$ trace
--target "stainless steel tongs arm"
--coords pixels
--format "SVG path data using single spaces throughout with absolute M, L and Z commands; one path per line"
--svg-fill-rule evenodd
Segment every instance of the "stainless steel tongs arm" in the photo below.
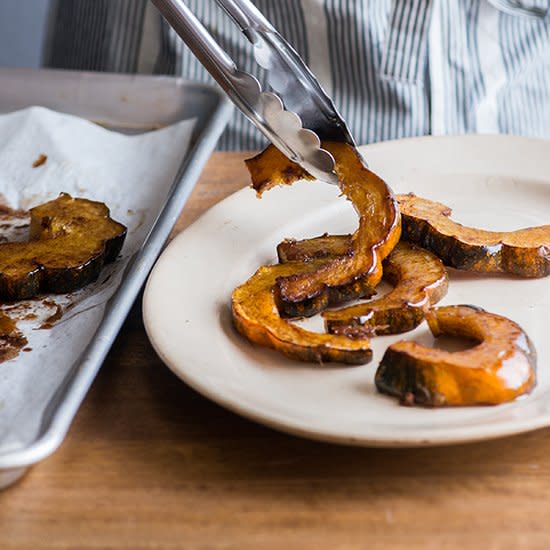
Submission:
M 152 0 L 167 21 L 188 46 L 203 65 L 224 89 L 228 86 L 232 87 L 231 77 L 237 70 L 235 63 L 231 58 L 219 45 L 208 31 L 182 0 Z
M 216 0 L 219 5 L 228 13 L 251 43 L 255 45 L 255 57 L 259 65 L 268 71 L 267 77 L 271 86 L 283 100 L 285 108 L 297 113 L 301 118 L 303 126 L 315 131 L 321 139 L 344 141 L 354 145 L 353 138 L 330 98 L 325 92 L 314 75 L 296 52 L 263 15 L 250 0 Z M 296 79 L 300 86 L 288 86 L 290 79 Z

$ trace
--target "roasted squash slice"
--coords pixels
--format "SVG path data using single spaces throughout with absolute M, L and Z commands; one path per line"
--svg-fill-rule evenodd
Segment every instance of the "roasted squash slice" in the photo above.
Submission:
M 342 335 L 353 338 L 364 337 L 375 334 L 379 335 L 400 333 L 412 330 L 421 323 L 430 307 L 440 301 L 446 294 L 448 287 L 448 278 L 446 270 L 441 261 L 430 252 L 405 242 L 400 242 L 383 263 L 384 279 L 395 287 L 392 291 L 378 299 L 338 310 L 326 311 L 322 314 L 329 333 Z
M 400 236 L 400 217 L 398 207 L 391 191 L 382 179 L 365 167 L 357 151 L 346 143 L 326 142 L 322 145 L 332 153 L 336 161 L 335 169 L 342 192 L 353 204 L 359 216 L 359 228 L 351 238 L 351 248 L 347 254 L 333 258 L 321 264 L 313 264 L 302 272 L 279 277 L 276 282 L 277 302 L 283 315 L 295 316 L 297 303 L 307 302 L 309 311 L 311 302 L 328 303 L 331 288 L 349 284 L 359 278 L 363 279 L 362 286 L 368 284 L 372 289 L 380 281 L 382 274 L 382 261 L 396 245 Z M 270 146 L 262 153 L 247 162 L 253 181 L 253 187 L 260 193 L 276 184 L 290 183 L 304 177 L 304 171 Z
M 528 228 L 510 232 L 496 232 L 466 227 L 450 219 L 451 209 L 443 204 L 409 194 L 397 196 L 402 215 L 403 238 L 433 252 L 447 265 L 459 269 L 484 273 L 508 273 L 529 278 L 542 277 L 550 275 L 550 225 Z
M 388 348 L 376 372 L 375 383 L 380 392 L 399 397 L 406 404 L 419 404 L 429 406 L 494 405 L 510 401 L 532 390 L 536 382 L 536 353 L 526 333 L 514 322 L 504 317 L 487 312 L 472 306 L 446 306 L 432 309 L 426 316 L 431 331 L 435 337 L 443 335 L 467 337 L 479 343 L 475 347 L 459 352 L 449 352 L 424 346 L 411 341 L 399 341 Z
M 346 337 L 315 333 L 301 328 L 280 317 L 275 299 L 274 288 L 278 277 L 302 273 L 312 268 L 309 263 L 294 262 L 292 263 L 261 267 L 249 280 L 235 290 L 232 295 L 232 312 L 236 328 L 248 339 L 254 343 L 281 351 L 290 358 L 313 362 L 340 362 L 350 364 L 361 364 L 370 361 L 372 354 L 368 340 L 352 340 Z M 317 260 L 314 265 L 321 268 L 323 260 Z
M 105 204 L 62 194 L 56 199 L 36 207 L 30 210 L 30 240 L 26 242 L 0 243 L 0 298 L 7 300 L 17 300 L 31 298 L 42 292 L 51 293 L 62 293 L 74 291 L 97 279 L 104 264 L 115 260 L 121 249 L 126 235 L 126 227 L 110 218 L 108 209 Z

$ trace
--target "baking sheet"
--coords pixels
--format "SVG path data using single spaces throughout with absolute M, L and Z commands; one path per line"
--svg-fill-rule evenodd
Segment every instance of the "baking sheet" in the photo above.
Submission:
M 47 83 L 46 105 L 57 107 L 61 94 L 70 107 L 65 110 L 75 113 L 80 106 L 87 117 L 128 133 L 137 133 L 139 129 L 162 128 L 156 131 L 129 136 L 109 130 L 85 120 L 38 107 L 0 116 L 0 192 L 3 202 L 14 208 L 27 208 L 56 196 L 60 191 L 107 202 L 114 218 L 128 226 L 128 236 L 119 260 L 104 270 L 99 280 L 89 287 L 71 295 L 51 296 L 18 304 L 1 306 L 5 313 L 20 320 L 18 326 L 28 340 L 27 350 L 13 360 L 0 364 L 0 486 L 13 480 L 28 465 L 36 462 L 54 450 L 62 440 L 71 420 L 96 373 L 144 280 L 229 116 L 230 109 L 218 93 L 206 86 L 188 85 L 174 79 L 163 79 L 51 71 L 11 72 L 15 80 L 28 83 L 30 77 Z M 132 121 L 128 108 L 132 91 L 139 84 L 148 89 L 165 90 L 160 95 L 171 100 L 160 104 L 158 123 L 147 109 L 138 109 L 134 100 L 137 122 Z M 97 106 L 96 95 L 86 108 L 82 98 L 105 83 L 113 94 L 104 110 Z M 175 117 L 192 114 L 192 118 L 162 129 L 169 121 L 168 111 Z M 188 95 L 206 99 L 195 103 L 195 109 L 182 99 L 187 87 L 192 91 Z M 113 119 L 106 115 L 118 102 L 127 109 Z M 46 163 L 34 169 L 32 165 L 41 153 L 47 155 Z M 63 315 L 53 323 L 46 322 L 50 316 L 56 318 L 61 309 Z M 73 85 L 59 87 L 59 80 Z M 13 96 L 13 86 L 4 88 Z M 52 328 L 40 328 L 45 323 Z

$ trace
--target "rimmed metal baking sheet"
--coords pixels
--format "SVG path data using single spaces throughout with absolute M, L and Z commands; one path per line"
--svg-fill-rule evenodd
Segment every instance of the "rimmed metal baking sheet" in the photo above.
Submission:
M 166 240 L 230 116 L 232 108 L 221 92 L 215 87 L 174 78 L 139 75 L 124 75 L 41 69 L 37 70 L 0 68 L 0 113 L 6 113 L 34 105 L 38 105 L 91 120 L 117 131 L 128 133 L 144 132 L 190 118 L 196 119 L 191 148 L 184 158 L 171 189 L 151 231 L 130 263 L 120 286 L 108 304 L 104 317 L 92 341 L 70 370 L 52 397 L 41 421 L 41 429 L 34 440 L 26 448 L 0 453 L 0 489 L 12 484 L 31 466 L 51 454 L 61 444 L 76 413 L 121 327 L 138 293 Z

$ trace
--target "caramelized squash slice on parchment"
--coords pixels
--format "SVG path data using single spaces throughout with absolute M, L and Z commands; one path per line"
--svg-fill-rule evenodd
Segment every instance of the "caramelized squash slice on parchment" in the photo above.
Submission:
M 402 241 L 394 249 L 383 263 L 383 278 L 394 287 L 392 291 L 378 299 L 337 310 L 323 312 L 327 331 L 333 334 L 338 334 L 353 338 L 366 338 L 374 335 L 395 334 L 412 330 L 422 322 L 428 309 L 444 297 L 448 288 L 448 276 L 445 267 L 437 257 L 428 251 Z M 299 241 L 293 240 L 285 240 L 278 245 L 277 250 L 280 263 L 299 260 L 304 261 L 343 254 L 351 245 L 350 235 L 338 235 L 330 236 L 325 234 L 319 237 Z M 344 286 L 339 294 L 345 297 Z
M 412 341 L 401 341 L 389 346 L 375 374 L 375 383 L 380 392 L 399 397 L 405 404 L 419 404 L 427 406 L 494 405 L 510 401 L 532 390 L 536 381 L 536 353 L 526 333 L 514 322 L 504 317 L 484 311 L 474 306 L 448 306 L 431 309 L 426 316 L 431 332 L 437 337 L 442 335 L 466 337 L 477 342 L 475 346 L 464 351 L 450 352 L 424 346 Z
M 409 194 L 398 196 L 403 226 L 403 238 L 433 252 L 447 265 L 459 269 L 484 273 L 507 273 L 530 278 L 542 277 L 550 275 L 550 225 L 528 228 L 510 232 L 496 232 L 466 227 L 450 219 L 451 209 L 443 204 Z
M 351 247 L 345 255 L 262 267 L 249 280 L 234 291 L 232 297 L 233 316 L 237 329 L 252 342 L 279 350 L 293 358 L 308 361 L 337 361 L 352 364 L 366 363 L 372 356 L 368 339 L 352 339 L 342 336 L 313 333 L 300 328 L 283 319 L 281 315 L 312 314 L 327 306 L 344 285 L 348 285 L 348 290 L 355 284 L 357 294 L 363 295 L 378 284 L 382 275 L 382 260 L 392 251 L 400 236 L 400 217 L 396 202 L 390 190 L 383 181 L 365 167 L 355 149 L 345 144 L 326 143 L 325 146 L 336 158 L 336 169 L 343 194 L 353 202 L 360 218 L 359 229 L 351 238 Z M 277 184 L 290 183 L 304 177 L 304 172 L 275 149 L 270 146 L 266 151 L 248 162 L 254 188 L 260 193 Z
M 28 242 L 0 243 L 0 298 L 6 300 L 18 300 L 31 298 L 41 293 L 62 293 L 74 291 L 96 280 L 104 264 L 115 260 L 121 249 L 126 235 L 126 227 L 110 218 L 107 206 L 102 203 L 80 198 L 73 198 L 67 194 L 61 194 L 58 198 L 38 206 L 30 210 L 30 237 Z

